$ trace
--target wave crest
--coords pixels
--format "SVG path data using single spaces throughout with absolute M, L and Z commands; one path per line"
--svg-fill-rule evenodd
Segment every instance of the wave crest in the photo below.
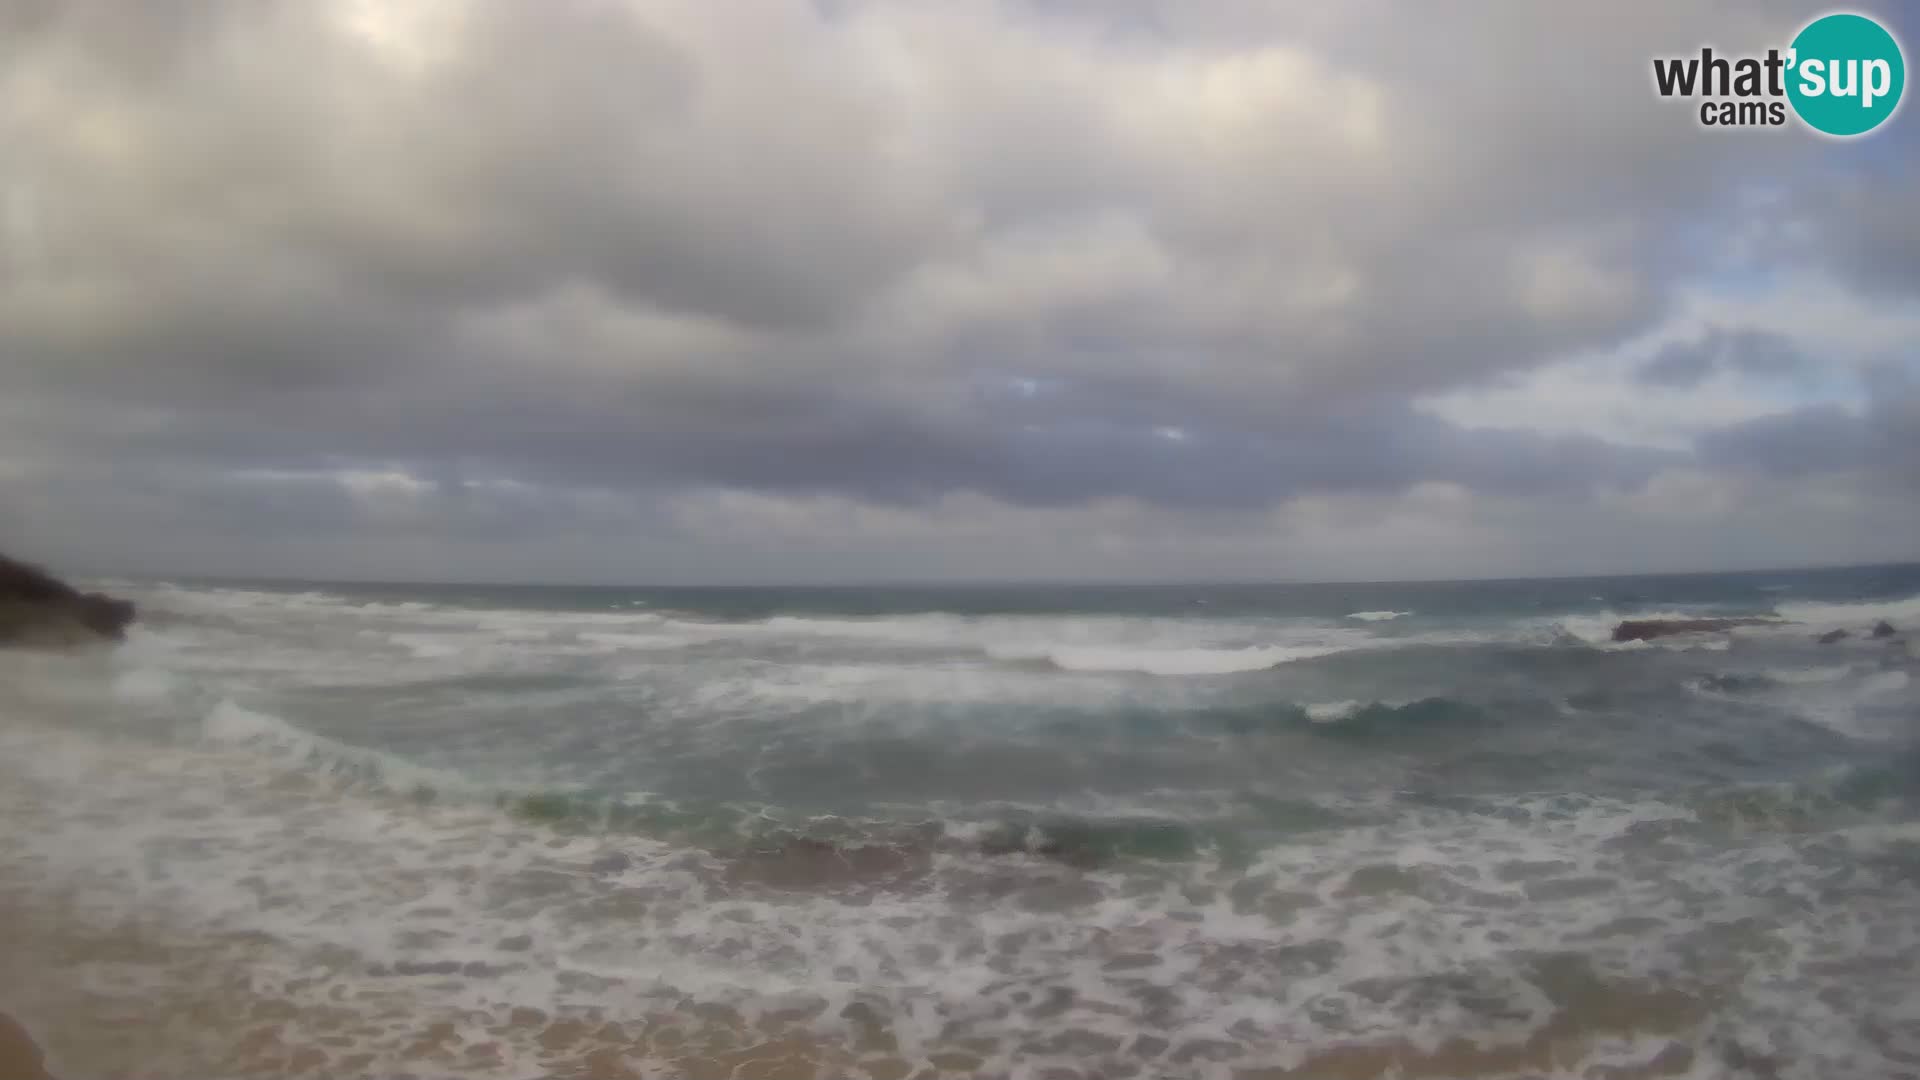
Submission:
M 1219 675 L 1266 670 L 1285 663 L 1346 651 L 1341 647 L 1300 645 L 1233 648 L 1200 648 L 1164 649 L 1089 647 L 1038 648 L 1014 646 L 988 648 L 989 655 L 1000 660 L 1038 660 L 1064 671 L 1096 673 L 1134 673 L 1159 676 Z

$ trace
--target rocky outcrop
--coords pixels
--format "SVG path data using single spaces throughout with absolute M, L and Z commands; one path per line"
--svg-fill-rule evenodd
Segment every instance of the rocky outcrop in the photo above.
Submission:
M 46 1071 L 42 1052 L 25 1030 L 9 1016 L 0 1012 L 0 1076 L 13 1080 L 52 1080 Z
M 1881 620 L 1872 628 L 1871 637 L 1875 639 L 1893 638 L 1898 632 L 1888 621 Z
M 1818 635 L 1814 640 L 1819 644 L 1826 645 L 1834 644 L 1850 637 L 1849 631 L 1842 629 L 1834 629 Z
M 1763 618 L 1705 618 L 1701 619 L 1664 619 L 1623 621 L 1615 627 L 1611 637 L 1614 643 L 1649 640 L 1681 634 L 1724 631 L 1736 627 L 1752 625 L 1776 625 L 1780 620 Z
M 0 645 L 61 646 L 120 640 L 135 617 L 134 604 L 97 593 L 83 593 L 38 568 L 0 555 Z

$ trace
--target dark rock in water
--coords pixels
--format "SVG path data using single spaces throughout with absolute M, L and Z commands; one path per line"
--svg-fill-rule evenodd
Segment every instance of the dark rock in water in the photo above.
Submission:
M 790 891 L 897 890 L 910 887 L 931 871 L 931 852 L 880 844 L 842 846 L 822 839 L 794 836 L 733 856 L 726 867 L 724 879 L 733 885 L 755 885 Z
M 1882 620 L 1875 624 L 1871 632 L 1871 637 L 1875 639 L 1889 638 L 1895 636 L 1898 632 L 1889 622 Z
M 1819 635 L 1814 639 L 1818 643 L 1824 645 L 1836 643 L 1851 636 L 1847 630 L 1837 629 Z
M 615 874 L 622 873 L 631 868 L 631 860 L 627 855 L 617 852 L 613 852 L 596 858 L 590 866 L 591 873 L 600 874 Z
M 32 645 L 51 646 L 72 645 L 104 640 L 120 640 L 136 615 L 132 603 L 95 593 L 84 594 L 38 568 L 0 555 L 0 645 Z
M 1612 641 L 1617 642 L 1647 640 L 1687 633 L 1717 632 L 1741 626 L 1778 624 L 1779 620 L 1766 618 L 1705 618 L 1699 619 L 1624 620 L 1612 632 Z

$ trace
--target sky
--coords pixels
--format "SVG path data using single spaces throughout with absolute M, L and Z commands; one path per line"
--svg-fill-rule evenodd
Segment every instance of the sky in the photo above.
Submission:
M 1783 46 L 1822 7 L 1799 3 L 1292 3 L 1245 0 L 248 0 L 0 0 L 0 547 L 77 572 L 325 579 L 655 583 L 916 580 L 1371 580 L 1750 568 L 1920 559 L 1920 122 L 1911 104 L 1870 136 L 1840 142 L 1800 128 L 1715 131 L 1651 89 L 1653 57 Z M 1913 13 L 1869 8 L 1909 44 L 1920 41 Z

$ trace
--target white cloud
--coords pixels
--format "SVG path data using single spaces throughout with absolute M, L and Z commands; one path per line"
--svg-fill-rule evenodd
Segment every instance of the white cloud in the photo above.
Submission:
M 1487 385 L 1463 388 L 1421 399 L 1422 410 L 1462 426 L 1517 429 L 1549 434 L 1580 434 L 1625 444 L 1685 450 L 1703 433 L 1818 403 L 1832 403 L 1857 411 L 1868 393 L 1864 376 L 1920 344 L 1920 310 L 1880 302 L 1848 291 L 1828 275 L 1794 273 L 1736 292 L 1710 284 L 1688 289 L 1663 324 L 1612 349 L 1579 353 Z M 1727 327 L 1776 336 L 1798 348 L 1806 357 L 1806 370 L 1769 373 L 1720 368 L 1689 384 L 1666 384 L 1639 379 L 1639 371 L 1667 347 L 1684 344 Z

